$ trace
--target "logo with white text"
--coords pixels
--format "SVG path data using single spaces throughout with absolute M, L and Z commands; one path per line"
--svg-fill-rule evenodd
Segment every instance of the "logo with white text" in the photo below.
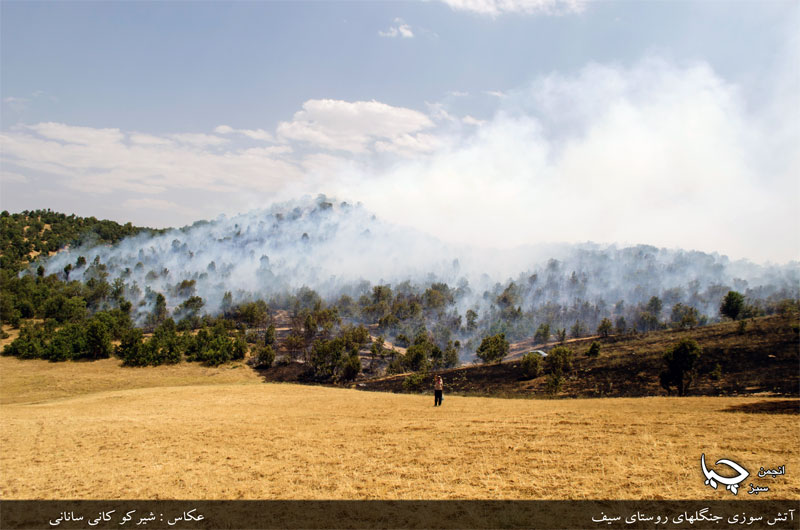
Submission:
M 715 465 L 725 465 L 737 473 L 733 476 L 725 476 L 718 473 L 713 469 L 709 470 L 705 460 L 704 452 L 701 456 L 701 466 L 703 474 L 706 477 L 705 484 L 716 490 L 719 484 L 724 484 L 727 490 L 734 495 L 738 494 L 739 485 L 750 476 L 749 471 L 739 464 L 729 459 L 720 459 L 715 462 Z M 779 475 L 785 475 L 785 464 L 775 469 L 766 470 L 761 466 L 758 477 L 763 478 L 767 476 L 774 478 Z M 750 489 L 747 493 L 756 495 L 770 490 L 769 486 L 756 486 L 752 483 L 749 483 Z

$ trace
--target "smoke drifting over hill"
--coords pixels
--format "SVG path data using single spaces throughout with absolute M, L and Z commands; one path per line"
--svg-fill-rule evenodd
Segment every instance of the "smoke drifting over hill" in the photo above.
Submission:
M 451 316 L 463 315 L 469 308 L 477 311 L 487 328 L 509 308 L 529 314 L 528 323 L 547 321 L 564 325 L 579 318 L 588 327 L 604 316 L 617 316 L 656 295 L 663 299 L 665 315 L 674 303 L 690 304 L 711 318 L 716 317 L 721 297 L 730 289 L 737 289 L 756 300 L 800 297 L 800 264 L 760 266 L 714 254 L 640 246 L 627 248 L 603 247 L 590 244 L 519 248 L 510 252 L 449 246 L 425 234 L 383 222 L 364 207 L 327 199 L 322 195 L 235 216 L 200 222 L 155 236 L 141 235 L 126 239 L 113 246 L 88 246 L 66 249 L 45 262 L 46 274 L 64 274 L 64 267 L 73 265 L 68 278 L 87 280 L 97 274 L 94 259 L 106 267 L 109 282 L 124 282 L 125 295 L 138 309 L 140 318 L 150 310 L 154 293 L 162 293 L 173 311 L 190 296 L 202 296 L 208 314 L 219 312 L 226 291 L 231 293 L 234 303 L 262 298 L 277 306 L 302 287 L 311 288 L 331 304 L 344 294 L 354 299 L 371 294 L 373 285 L 389 284 L 397 292 L 422 292 L 434 282 L 446 283 L 452 295 Z M 87 264 L 75 266 L 81 255 Z

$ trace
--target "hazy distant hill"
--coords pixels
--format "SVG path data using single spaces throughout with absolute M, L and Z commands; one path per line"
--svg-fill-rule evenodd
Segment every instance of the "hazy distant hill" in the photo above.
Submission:
M 574 300 L 590 300 L 600 296 L 612 304 L 620 300 L 638 304 L 653 295 L 667 292 L 669 300 L 709 304 L 703 311 L 711 310 L 723 288 L 728 286 L 762 299 L 788 291 L 796 292 L 800 277 L 800 264 L 761 266 L 703 252 L 660 249 L 648 245 L 623 248 L 588 245 L 536 247 L 505 251 L 453 247 L 414 230 L 388 224 L 362 207 L 321 197 L 272 206 L 268 209 L 194 224 L 154 236 L 144 233 L 111 245 L 85 246 L 64 251 L 44 262 L 48 274 L 58 272 L 82 255 L 90 262 L 97 256 L 107 265 L 112 278 L 123 277 L 126 282 L 166 292 L 183 279 L 195 279 L 197 293 L 205 299 L 210 308 L 218 307 L 225 291 L 232 291 L 235 297 L 269 296 L 306 285 L 329 297 L 348 291 L 359 292 L 358 282 L 385 283 L 444 281 L 454 288 L 467 282 L 480 299 L 484 291 L 513 278 L 525 295 L 519 301 L 521 305 L 543 298 L 564 303 Z
M 93 217 L 83 217 L 55 212 L 48 210 L 25 211 L 12 214 L 4 210 L 0 215 L 0 264 L 4 270 L 16 270 L 43 254 L 46 255 L 54 253 L 68 245 L 76 246 L 114 243 L 128 236 L 135 235 L 142 232 L 155 233 L 160 231 L 147 228 L 133 226 L 130 222 L 124 225 L 108 220 L 99 220 Z
M 691 307 L 698 325 L 717 320 L 720 301 L 730 289 L 745 294 L 747 315 L 772 314 L 781 300 L 800 298 L 800 264 L 759 265 L 705 252 L 664 249 L 643 245 L 622 248 L 589 244 L 527 247 L 511 250 L 456 247 L 409 228 L 388 224 L 364 207 L 321 197 L 274 205 L 269 208 L 156 233 L 124 225 L 113 233 L 132 233 L 129 237 L 98 238 L 34 261 L 28 268 L 33 275 L 41 264 L 44 274 L 88 282 L 102 295 L 97 282 L 106 282 L 132 304 L 134 321 L 142 322 L 153 312 L 159 293 L 165 298 L 167 312 L 177 320 L 182 317 L 178 309 L 188 298 L 202 298 L 202 312 L 213 315 L 225 307 L 263 298 L 270 308 L 297 311 L 322 306 L 334 307 L 343 320 L 378 325 L 377 331 L 402 347 L 424 330 L 440 348 L 457 339 L 465 346 L 461 358 L 471 358 L 480 337 L 503 332 L 512 342 L 531 337 L 544 324 L 550 336 L 559 332 L 576 337 L 592 334 L 603 319 L 611 319 L 617 331 L 661 329 Z M 88 303 L 90 312 L 120 303 L 99 295 Z

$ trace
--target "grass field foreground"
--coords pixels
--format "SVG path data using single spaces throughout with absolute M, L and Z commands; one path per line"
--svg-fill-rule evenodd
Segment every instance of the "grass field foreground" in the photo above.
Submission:
M 700 453 L 712 462 L 725 457 L 736 461 L 752 472 L 737 497 L 748 500 L 747 482 L 771 487 L 758 498 L 800 500 L 800 436 L 796 414 L 764 414 L 732 410 L 788 401 L 765 398 L 631 398 L 576 400 L 517 400 L 446 395 L 442 408 L 434 408 L 432 396 L 391 394 L 288 384 L 255 384 L 243 367 L 216 369 L 242 379 L 209 385 L 185 366 L 146 371 L 96 363 L 48 363 L 2 358 L 0 433 L 0 496 L 4 499 L 645 499 L 728 499 L 731 492 L 706 487 L 700 468 Z M 759 467 L 775 468 L 784 464 L 786 476 L 757 478 Z M 88 368 L 98 373 L 81 381 L 73 370 Z M 28 385 L 49 384 L 51 391 L 31 392 Z

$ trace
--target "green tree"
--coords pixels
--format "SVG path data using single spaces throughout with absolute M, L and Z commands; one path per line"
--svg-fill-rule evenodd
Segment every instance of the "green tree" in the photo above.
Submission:
M 660 380 L 661 386 L 671 393 L 671 388 L 676 387 L 679 396 L 685 396 L 695 376 L 695 365 L 702 353 L 702 350 L 694 339 L 684 339 L 666 351 L 663 357 L 665 368 L 660 375 Z
M 477 323 L 478 313 L 472 309 L 468 309 L 466 313 L 466 328 L 468 332 L 476 331 L 477 327 Z
M 429 358 L 429 352 L 431 345 L 426 342 L 424 343 L 415 343 L 407 348 L 406 353 L 403 357 L 403 364 L 409 371 L 427 371 L 430 363 Z
M 595 341 L 593 341 L 586 353 L 586 356 L 591 357 L 595 357 L 599 356 L 600 350 L 601 347 L 599 342 Z
M 316 378 L 323 381 L 332 379 L 336 374 L 344 358 L 345 351 L 345 345 L 344 340 L 340 337 L 329 340 L 320 339 L 315 341 L 312 346 L 310 360 Z
M 284 341 L 284 344 L 289 353 L 291 358 L 293 359 L 303 350 L 305 343 L 303 336 L 295 332 L 293 332 L 288 335 Z
M 152 338 L 145 345 L 148 350 L 150 364 L 158 365 L 163 364 L 175 364 L 180 362 L 185 346 L 176 332 L 176 327 L 175 323 L 171 318 L 167 318 L 154 329 Z
M 270 324 L 267 329 L 265 335 L 265 345 L 271 346 L 275 344 L 276 340 L 276 330 L 274 325 Z
M 636 326 L 637 330 L 645 332 L 650 331 L 656 330 L 660 327 L 660 323 L 656 315 L 648 311 L 640 312 L 636 321 Z
M 70 360 L 85 356 L 86 344 L 86 340 L 85 331 L 78 324 L 72 323 L 67 323 L 55 332 L 50 342 L 45 349 L 47 359 L 53 362 L 58 362 Z
M 86 303 L 84 299 L 77 296 L 69 297 L 62 293 L 58 293 L 50 297 L 44 302 L 43 311 L 44 318 L 51 318 L 60 323 L 67 322 L 75 322 L 83 320 L 86 315 Z
M 545 343 L 549 340 L 550 336 L 550 327 L 549 323 L 543 323 L 539 325 L 539 326 L 534 335 L 534 341 L 538 343 Z
M 385 347 L 384 349 L 385 340 L 383 336 L 379 336 L 373 342 L 370 348 L 371 357 L 370 364 L 370 370 L 372 370 L 377 359 L 382 359 L 384 356 Z
M 123 334 L 120 346 L 118 348 L 118 356 L 123 360 L 123 364 L 127 366 L 144 366 L 148 364 L 148 360 L 143 357 L 143 335 L 141 330 L 137 328 L 132 328 Z
M 354 348 L 359 349 L 370 343 L 370 336 L 368 330 L 362 325 L 356 326 L 358 327 L 348 326 L 341 330 L 341 337 L 343 338 L 345 345 L 345 349 L 350 350 Z
M 102 321 L 97 318 L 93 318 L 86 326 L 86 343 L 87 353 L 89 357 L 95 359 L 106 358 L 110 356 L 112 349 L 110 333 L 107 327 Z
M 476 352 L 477 356 L 485 363 L 499 362 L 509 353 L 509 344 L 505 337 L 505 333 L 500 333 L 495 335 L 483 338 L 481 343 Z
M 745 307 L 744 296 L 736 291 L 729 291 L 723 299 L 719 308 L 720 314 L 733 320 L 737 319 L 743 311 Z
M 458 352 L 460 348 L 460 341 L 456 340 L 455 342 L 449 341 L 444 351 L 444 356 L 443 363 L 444 367 L 449 368 L 453 367 L 458 366 L 459 362 L 459 356 Z
M 23 324 L 20 329 L 20 334 L 14 341 L 3 349 L 3 355 L 8 355 L 17 357 L 20 359 L 25 359 L 44 358 L 47 354 L 47 348 L 44 343 L 45 333 L 42 326 L 33 324 Z
M 546 392 L 552 395 L 558 394 L 561 390 L 563 385 L 564 378 L 562 375 L 555 373 L 550 373 L 547 379 L 546 386 Z
M 158 326 L 168 318 L 168 311 L 165 297 L 160 293 L 156 293 L 154 307 L 151 313 L 147 318 L 147 328 L 152 329 Z
M 221 310 L 224 316 L 229 316 L 231 310 L 233 306 L 233 299 L 231 291 L 226 291 L 223 295 L 221 306 Z
M 263 345 L 258 348 L 256 358 L 256 368 L 267 368 L 271 367 L 275 359 L 275 354 L 274 350 L 271 345 Z
M 428 377 L 426 373 L 416 373 L 408 376 L 404 379 L 403 384 L 403 389 L 408 392 L 417 392 L 421 391 L 424 387 Z
M 652 296 L 648 302 L 646 307 L 646 311 L 653 315 L 658 321 L 663 307 L 662 301 L 656 296 Z
M 340 378 L 345 381 L 353 381 L 361 371 L 362 367 L 360 358 L 358 355 L 357 351 L 352 351 L 349 355 L 342 360 L 340 367 Z
M 303 325 L 303 336 L 307 344 L 310 344 L 316 336 L 318 330 L 317 323 L 312 314 L 310 313 L 306 315 Z
M 673 307 L 671 313 L 671 322 L 674 328 L 683 330 L 686 329 L 693 329 L 698 323 L 698 311 L 694 307 L 685 305 L 677 302 Z
M 197 296 L 191 296 L 182 303 L 179 307 L 180 309 L 190 315 L 196 315 L 201 310 L 204 305 L 204 301 L 201 297 Z
M 523 376 L 530 379 L 538 377 L 542 371 L 542 355 L 536 352 L 529 352 L 522 357 L 521 367 Z
M 574 352 L 569 348 L 562 346 L 557 346 L 550 351 L 545 359 L 545 364 L 548 371 L 552 374 L 563 375 L 572 369 L 572 363 Z
M 613 327 L 611 320 L 607 318 L 603 318 L 597 328 L 597 332 L 601 337 L 606 338 L 611 334 Z

